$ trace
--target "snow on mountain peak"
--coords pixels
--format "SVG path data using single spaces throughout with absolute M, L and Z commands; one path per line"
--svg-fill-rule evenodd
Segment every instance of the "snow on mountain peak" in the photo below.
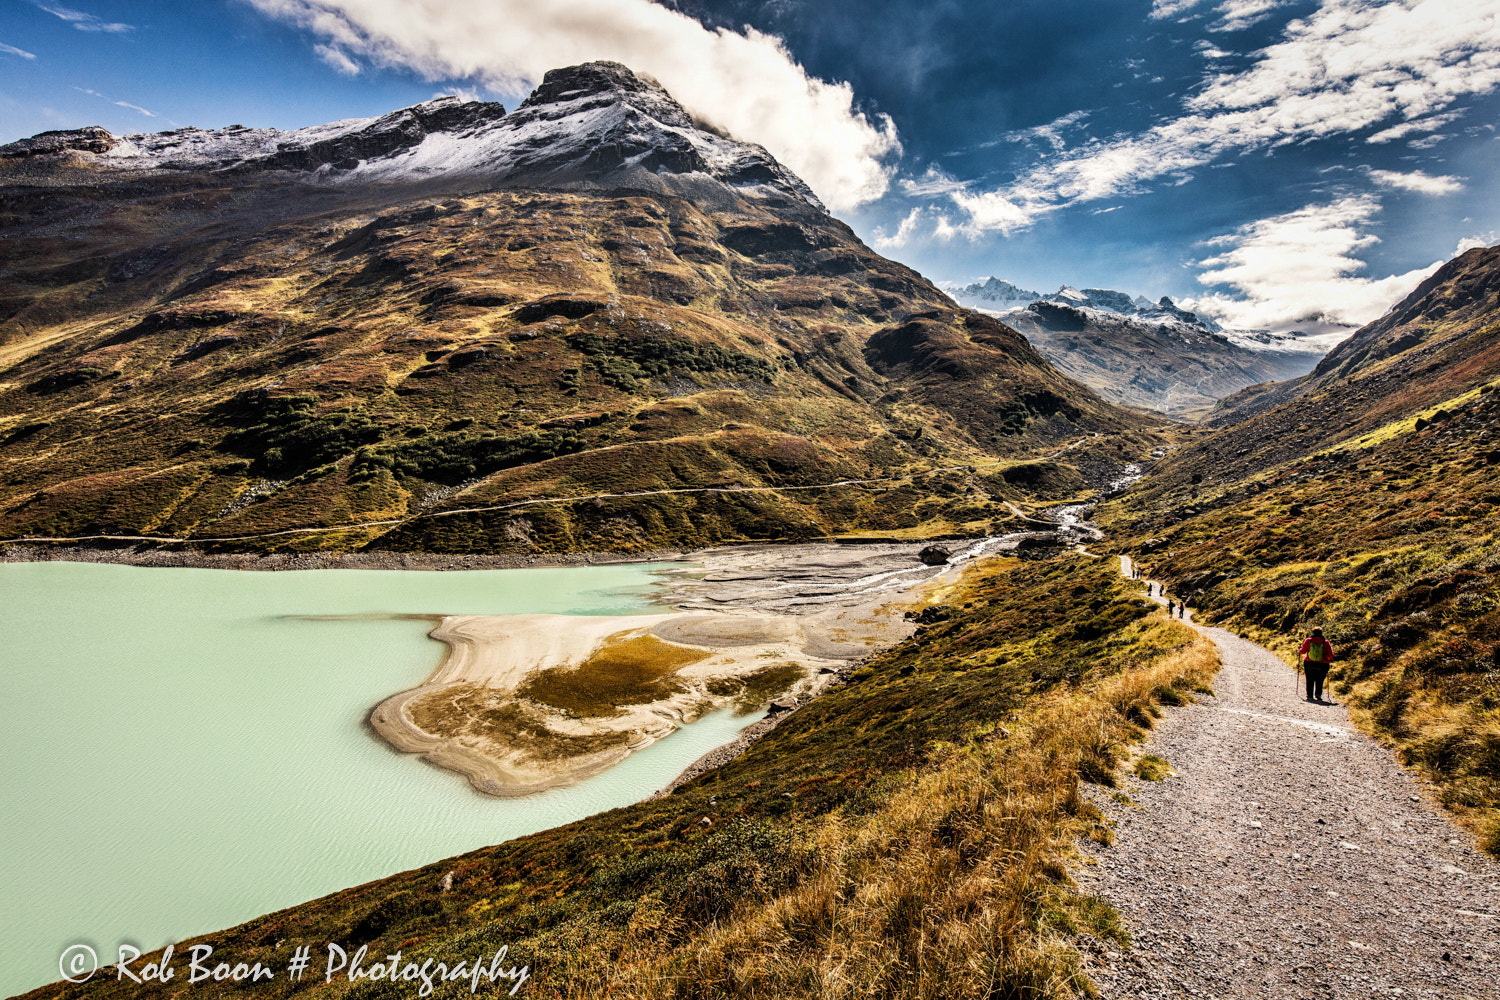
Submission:
M 549 71 L 534 92 L 510 115 L 501 104 L 442 97 L 373 118 L 349 119 L 293 130 L 247 128 L 239 125 L 213 130 L 194 128 L 116 137 L 97 127 L 42 135 L 0 147 L 0 157 L 28 157 L 55 154 L 89 157 L 99 165 L 123 170 L 292 171 L 329 183 L 403 182 L 454 177 L 479 177 L 507 184 L 615 186 L 699 190 L 706 180 L 749 194 L 793 199 L 823 208 L 809 188 L 761 147 L 729 138 L 713 127 L 697 121 L 660 86 L 617 63 L 595 62 Z
M 981 309 L 1013 310 L 1026 308 L 1036 302 L 1045 302 L 1081 310 L 1090 310 L 1140 318 L 1159 323 L 1181 323 L 1213 333 L 1222 333 L 1221 327 L 1210 319 L 1177 307 L 1169 297 L 1162 297 L 1156 304 L 1141 296 L 1132 297 L 1127 293 L 1109 289 L 1093 288 L 1080 289 L 1066 285 L 1046 296 L 1020 289 L 1009 282 L 991 276 L 985 281 L 953 290 L 952 294 L 959 302 Z

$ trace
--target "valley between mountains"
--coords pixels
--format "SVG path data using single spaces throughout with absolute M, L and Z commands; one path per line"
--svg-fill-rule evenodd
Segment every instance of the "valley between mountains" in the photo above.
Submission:
M 1307 940 L 1278 940 L 1254 898 L 1239 916 L 1261 950 L 1252 977 L 1228 954 L 1175 971 L 1168 957 L 1197 947 L 1199 932 L 1145 915 L 1159 899 L 1192 900 L 1214 872 L 1153 862 L 1109 886 L 1089 857 L 1145 857 L 1131 830 L 1184 817 L 1176 789 L 1224 745 L 1181 739 L 1184 722 L 1237 699 L 1237 670 L 1204 631 L 1169 617 L 1119 570 L 1119 554 L 1137 561 L 1202 623 L 1264 646 L 1255 669 L 1287 685 L 1300 636 L 1320 625 L 1340 652 L 1330 687 L 1361 731 L 1360 762 L 1421 783 L 1432 811 L 1367 788 L 1362 822 L 1422 812 L 1412 849 L 1500 852 L 1500 248 L 1470 250 L 1325 356 L 1212 328 L 1191 313 L 1094 288 L 1029 299 L 1012 286 L 948 292 L 867 247 L 768 153 L 695 121 L 659 86 L 612 62 L 554 70 L 518 109 L 444 98 L 382 117 L 285 132 L 236 128 L 123 137 L 81 128 L 0 148 L 0 545 L 5 556 L 247 568 L 466 567 L 684 556 L 706 568 L 678 579 L 671 609 L 616 628 L 591 617 L 569 643 L 558 621 L 443 620 L 452 659 L 377 710 L 376 731 L 507 795 L 586 776 L 706 709 L 778 710 L 750 739 L 638 804 L 375 881 L 182 942 L 281 969 L 293 945 L 340 943 L 418 964 L 507 949 L 533 996 L 1067 997 L 1206 989 L 1219 995 L 1369 996 L 1356 948 L 1305 991 Z M 1423 943 L 1390 983 L 1423 995 L 1463 996 L 1491 966 L 1495 916 L 1445 926 L 1447 960 Z M 392 981 L 285 980 L 211 987 L 260 996 L 411 995 Z M 34 998 L 177 996 L 179 984 L 101 977 L 37 988 Z M 1464 899 L 1493 899 L 1493 864 L 1468 853 Z M 1306 894 L 1290 867 L 1258 874 L 1290 899 Z M 1299 762 L 1254 775 L 1285 797 Z M 1150 783 L 1155 751 L 1179 776 Z

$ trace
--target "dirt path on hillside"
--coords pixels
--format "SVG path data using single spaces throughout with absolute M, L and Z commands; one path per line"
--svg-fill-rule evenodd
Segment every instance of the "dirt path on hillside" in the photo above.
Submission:
M 1353 728 L 1343 706 L 1307 704 L 1289 668 L 1272 653 L 1224 630 L 1197 626 L 1216 642 L 1224 661 L 1215 696 L 1167 713 L 1143 751 L 1166 758 L 1176 773 L 1161 782 L 1128 781 L 1129 806 L 1101 797 L 1117 824 L 1115 845 L 1090 851 L 1100 862 L 1077 873 L 1080 884 L 1110 900 L 1124 915 L 1135 946 L 1123 956 L 1110 944 L 1089 957 L 1088 972 L 1105 997 L 1254 997 L 1259 998 L 1500 997 L 1500 866 L 1483 854 L 1427 798 L 1424 784 L 1397 765 L 1389 751 Z

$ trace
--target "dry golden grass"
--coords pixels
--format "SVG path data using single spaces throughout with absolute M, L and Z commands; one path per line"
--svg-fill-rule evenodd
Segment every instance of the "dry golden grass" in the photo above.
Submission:
M 670 697 L 684 688 L 674 675 L 682 668 L 697 662 L 709 655 L 705 650 L 672 644 L 649 634 L 608 641 L 585 662 L 570 670 L 552 670 L 537 672 L 519 691 L 519 695 L 579 717 L 611 716 L 619 714 L 619 706 L 644 704 Z
M 684 927 L 639 909 L 608 954 L 615 956 L 609 966 L 570 970 L 566 996 L 651 998 L 788 997 L 848 998 L 868 996 L 953 1000 L 975 997 L 1062 998 L 1095 995 L 1069 938 L 1083 931 L 1124 944 L 1129 938 L 1109 904 L 1076 892 L 1064 867 L 1078 838 L 1110 839 L 1101 813 L 1080 791 L 1082 780 L 1111 782 L 1128 744 L 1141 738 L 1163 702 L 1181 702 L 1191 690 L 1203 690 L 1219 665 L 1212 643 L 1194 634 L 1190 644 L 1083 688 L 1047 695 L 1019 717 L 966 743 L 943 747 L 923 769 L 897 774 L 882 804 L 863 816 L 835 813 L 802 830 L 792 853 L 807 859 L 794 886 L 726 921 L 680 937 Z
M 536 710 L 510 700 L 508 696 L 476 685 L 464 683 L 441 687 L 412 701 L 408 706 L 413 722 L 425 731 L 457 739 L 500 757 L 515 750 L 534 760 L 561 760 L 618 748 L 629 742 L 631 735 L 627 732 L 610 732 L 581 736 L 555 732 Z

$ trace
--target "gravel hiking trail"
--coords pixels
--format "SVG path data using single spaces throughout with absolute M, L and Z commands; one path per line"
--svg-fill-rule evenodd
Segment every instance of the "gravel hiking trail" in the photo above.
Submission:
M 1075 872 L 1080 885 L 1117 906 L 1134 940 L 1129 950 L 1087 939 L 1086 970 L 1105 997 L 1318 998 L 1434 997 L 1500 999 L 1500 868 L 1428 798 L 1428 786 L 1399 766 L 1388 749 L 1354 729 L 1343 706 L 1305 702 L 1299 679 L 1276 655 L 1223 629 L 1196 626 L 1217 644 L 1223 662 L 1213 696 L 1167 711 L 1140 752 L 1165 757 L 1174 772 L 1160 782 L 1127 779 L 1128 804 L 1097 796 L 1116 825 L 1112 847 L 1088 843 L 1084 852 L 1096 861 Z

